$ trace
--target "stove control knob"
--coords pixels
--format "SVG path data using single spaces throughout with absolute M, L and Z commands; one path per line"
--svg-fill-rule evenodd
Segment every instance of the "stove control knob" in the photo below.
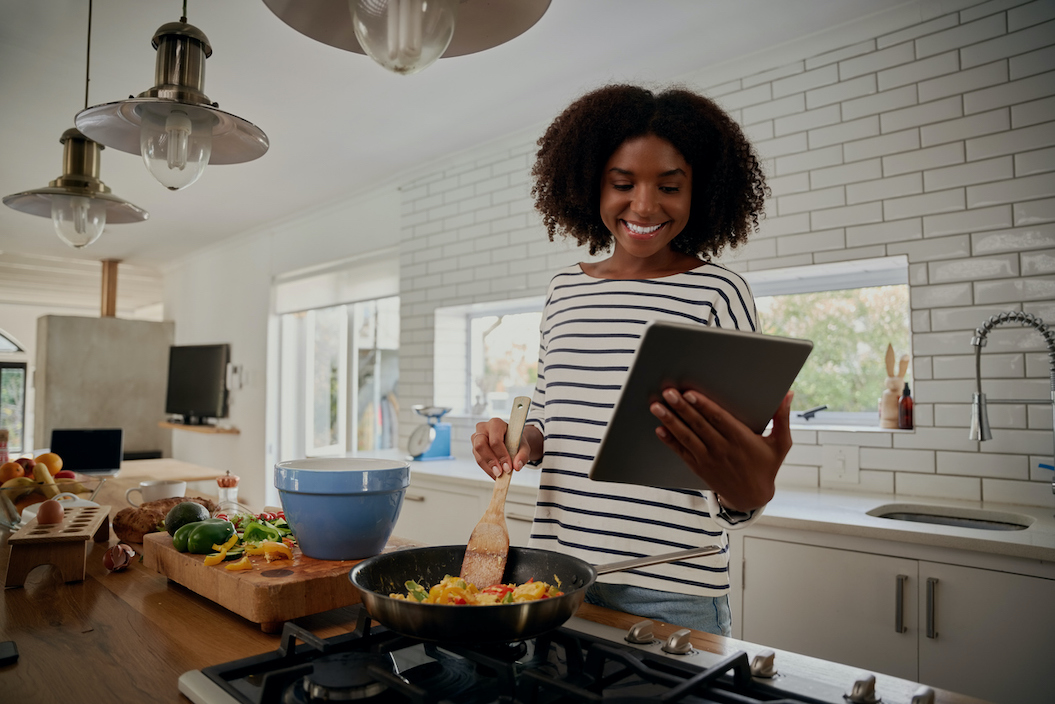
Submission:
M 751 661 L 750 668 L 752 676 L 766 679 L 773 678 L 777 673 L 774 662 L 775 658 L 775 652 L 770 649 L 765 649 L 756 654 Z
M 935 694 L 934 690 L 927 686 L 920 686 L 913 695 L 910 704 L 935 704 Z
M 650 620 L 643 620 L 630 628 L 625 638 L 627 642 L 635 644 L 651 644 L 656 640 L 652 630 L 653 622 Z
M 691 632 L 689 629 L 682 629 L 672 633 L 662 647 L 662 650 L 668 653 L 685 655 L 694 652 L 689 638 Z
M 845 695 L 846 699 L 853 704 L 877 704 L 882 701 L 875 691 L 875 675 L 865 673 L 855 681 L 850 692 Z

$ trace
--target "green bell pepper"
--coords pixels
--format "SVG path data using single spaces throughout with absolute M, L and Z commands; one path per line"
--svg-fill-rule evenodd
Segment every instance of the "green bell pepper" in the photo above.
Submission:
M 228 541 L 235 533 L 235 527 L 231 522 L 221 519 L 211 518 L 203 521 L 187 524 L 178 529 L 173 536 L 173 547 L 181 552 L 189 552 L 193 554 L 209 554 L 215 552 L 213 544 L 221 545 Z
M 243 542 L 260 542 L 266 540 L 276 542 L 281 542 L 282 534 L 278 529 L 265 522 L 255 522 L 247 526 L 242 536 Z

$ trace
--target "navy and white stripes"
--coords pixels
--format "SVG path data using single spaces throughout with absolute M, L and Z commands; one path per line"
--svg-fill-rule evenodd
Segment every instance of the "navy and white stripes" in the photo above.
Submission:
M 688 321 L 732 329 L 755 330 L 757 317 L 751 292 L 742 277 L 717 265 L 705 264 L 691 271 L 657 279 L 615 280 L 591 278 L 577 265 L 559 271 L 551 281 L 541 323 L 538 380 L 528 421 L 541 429 L 545 438 L 538 501 L 529 545 L 570 554 L 596 565 L 709 544 L 728 545 L 725 529 L 749 523 L 753 514 L 710 515 L 706 493 L 591 481 L 588 472 L 623 385 L 645 324 L 651 320 Z M 703 596 L 719 596 L 729 592 L 728 553 L 606 575 L 602 581 Z

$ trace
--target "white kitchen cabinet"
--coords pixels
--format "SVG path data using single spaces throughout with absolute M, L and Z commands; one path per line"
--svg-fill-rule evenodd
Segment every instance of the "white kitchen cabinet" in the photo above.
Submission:
M 402 509 L 393 534 L 400 537 L 430 545 L 446 545 L 465 544 L 490 503 L 494 486 L 492 481 L 455 481 L 446 476 L 422 473 L 412 474 L 411 484 L 406 492 Z M 527 546 L 534 513 L 536 488 L 512 484 L 509 489 L 504 509 L 511 546 Z
M 1055 666 L 1051 663 L 1055 650 L 1055 580 L 961 566 L 921 561 L 918 593 L 920 620 L 919 648 L 920 680 L 937 687 L 961 691 L 1002 704 L 1051 704 L 1055 699 Z M 927 635 L 927 581 L 937 580 L 934 586 L 933 638 Z
M 917 681 L 1002 704 L 1051 704 L 1055 687 L 1051 678 L 1051 654 L 1055 649 L 1055 580 L 1001 571 L 747 536 L 743 540 L 743 639 Z
M 481 502 L 479 492 L 470 490 L 460 491 L 442 490 L 412 483 L 405 493 L 403 506 L 393 534 L 406 539 L 429 545 L 452 545 L 465 544 L 487 505 Z
M 746 537 L 744 541 L 743 597 L 744 601 L 743 639 L 877 671 L 915 681 L 919 681 L 916 636 L 916 599 L 907 595 L 908 588 L 914 589 L 918 567 L 914 560 Z M 909 577 L 902 593 L 903 619 L 909 629 L 903 632 L 896 631 L 898 575 Z

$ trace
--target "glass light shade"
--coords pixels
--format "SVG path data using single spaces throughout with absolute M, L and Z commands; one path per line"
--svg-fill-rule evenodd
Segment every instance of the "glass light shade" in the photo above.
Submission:
M 58 195 L 51 198 L 51 207 L 52 219 L 56 232 L 60 239 L 70 246 L 79 249 L 91 244 L 100 238 L 106 222 L 106 201 L 80 196 Z
M 180 190 L 194 183 L 201 175 L 210 159 L 212 147 L 212 134 L 214 119 L 206 112 L 187 105 L 187 109 L 174 108 L 162 113 L 147 109 L 141 111 L 140 145 L 142 157 L 148 169 L 155 178 L 170 190 Z
M 372 59 L 383 67 L 396 73 L 407 75 L 421 71 L 441 57 L 449 45 L 454 32 L 460 0 L 349 0 L 355 34 L 362 48 Z

